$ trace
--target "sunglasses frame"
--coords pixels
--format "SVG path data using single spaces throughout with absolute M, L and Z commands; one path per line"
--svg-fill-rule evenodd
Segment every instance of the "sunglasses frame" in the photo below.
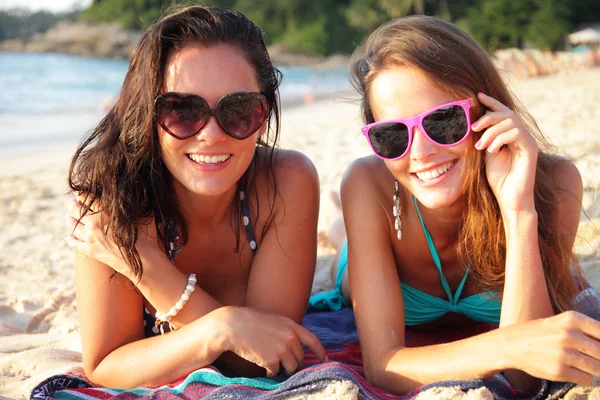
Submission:
M 469 135 L 471 131 L 471 125 L 470 110 L 473 105 L 470 99 L 465 99 L 443 104 L 438 106 L 437 106 L 418 115 L 410 118 L 383 120 L 369 124 L 361 128 L 362 133 L 366 138 L 374 154 L 378 157 L 384 160 L 396 160 L 401 158 L 407 154 L 411 148 L 414 134 L 413 132 L 415 127 L 418 127 L 424 135 L 428 139 L 433 143 L 444 147 L 448 147 L 457 145 L 464 141 Z M 464 110 L 467 122 L 467 129 L 463 137 L 457 142 L 449 144 L 443 144 L 439 143 L 429 136 L 422 123 L 424 118 L 425 118 L 434 112 L 443 108 L 451 107 L 452 106 L 459 106 Z M 405 151 L 400 156 L 393 158 L 386 158 L 379 155 L 373 147 L 369 134 L 370 129 L 375 126 L 390 123 L 402 123 L 407 127 L 408 137 L 408 143 Z
M 175 92 L 165 92 L 156 96 L 154 103 L 154 112 L 157 123 L 170 135 L 179 140 L 184 140 L 194 136 L 204 128 L 208 123 L 211 117 L 215 117 L 220 128 L 229 136 L 238 140 L 244 140 L 259 130 L 266 120 L 268 115 L 268 105 L 266 97 L 263 93 L 255 92 L 239 92 L 227 94 L 221 97 L 216 104 L 215 108 L 211 108 L 207 101 L 201 96 L 194 94 L 186 94 Z M 204 105 L 209 114 L 208 118 L 204 122 L 197 130 L 184 137 L 179 136 L 174 133 L 167 127 L 165 122 L 157 112 L 160 100 L 173 96 L 181 99 L 189 97 L 199 98 Z M 226 130 L 217 114 L 223 105 L 223 101 L 232 97 L 241 97 L 243 96 L 258 99 L 263 108 L 263 114 L 260 120 L 258 127 L 244 137 L 234 135 Z

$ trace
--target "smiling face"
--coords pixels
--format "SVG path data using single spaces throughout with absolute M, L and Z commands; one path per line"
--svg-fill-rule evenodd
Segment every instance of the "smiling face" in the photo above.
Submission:
M 215 118 L 211 117 L 205 127 L 192 137 L 182 140 L 176 139 L 158 126 L 158 132 L 163 161 L 174 178 L 175 189 L 179 195 L 192 194 L 213 196 L 222 194 L 232 189 L 247 169 L 253 157 L 258 136 L 265 132 L 266 124 L 262 125 L 259 130 L 244 140 L 237 140 L 227 135 L 219 125 Z M 255 71 L 240 51 L 234 47 L 227 45 L 217 45 L 212 47 L 192 46 L 185 47 L 171 54 L 166 65 L 163 92 L 174 92 L 184 94 L 195 94 L 204 98 L 211 108 L 215 107 L 220 99 L 227 94 L 243 92 L 260 92 Z
M 450 206 L 460 198 L 463 192 L 462 172 L 467 151 L 472 144 L 472 136 L 455 146 L 441 146 L 428 139 L 419 128 L 414 127 L 412 144 L 406 155 L 399 159 L 385 161 L 387 167 L 401 184 L 407 189 L 423 204 L 429 208 L 440 208 Z M 420 71 L 410 67 L 394 66 L 380 72 L 372 83 L 369 99 L 375 121 L 413 117 L 440 105 L 459 100 L 433 83 Z

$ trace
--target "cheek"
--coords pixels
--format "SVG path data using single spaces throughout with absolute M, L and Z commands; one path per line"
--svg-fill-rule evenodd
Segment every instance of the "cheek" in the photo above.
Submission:
M 158 136 L 159 145 L 162 161 L 167 165 L 169 165 L 169 160 L 174 158 L 180 145 L 179 140 L 175 139 L 170 135 L 163 131 L 159 131 Z
M 397 160 L 383 160 L 388 170 L 396 177 L 401 176 L 408 168 L 409 161 L 409 157 L 407 155 Z

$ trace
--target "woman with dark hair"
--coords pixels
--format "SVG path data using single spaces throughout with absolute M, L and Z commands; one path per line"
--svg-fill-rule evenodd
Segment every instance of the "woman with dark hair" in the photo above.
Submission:
M 66 239 L 75 252 L 76 290 L 86 376 L 95 384 L 123 388 L 165 384 L 213 363 L 237 375 L 292 374 L 303 365 L 303 343 L 323 361 L 326 353 L 316 337 L 299 325 L 305 312 L 314 274 L 319 196 L 318 174 L 310 161 L 300 153 L 275 149 L 279 131 L 278 87 L 281 73 L 272 65 L 260 30 L 241 13 L 223 8 L 194 6 L 169 15 L 147 29 L 133 54 L 120 96 L 108 114 L 78 148 L 71 163 L 69 184 L 78 195 L 67 217 L 71 235 Z
M 572 250 L 581 212 L 582 182 L 574 163 L 550 153 L 551 148 L 535 123 L 507 89 L 488 54 L 476 41 L 451 23 L 438 18 L 419 16 L 396 19 L 378 28 L 354 54 L 351 73 L 356 88 L 362 96 L 363 132 L 375 155 L 355 160 L 344 174 L 340 195 L 348 241 L 339 252 L 336 291 L 313 299 L 315 305 L 341 308 L 350 296 L 354 308 L 366 375 L 370 383 L 396 393 L 405 393 L 422 384 L 443 380 L 469 379 L 502 373 L 514 387 L 530 391 L 540 382 L 533 377 L 590 384 L 593 375 L 600 375 L 600 323 L 576 311 L 585 302 L 597 304 L 597 294 L 583 282 Z M 499 329 L 445 344 L 414 348 L 405 348 L 406 327 L 428 331 L 463 329 L 477 321 L 499 325 Z

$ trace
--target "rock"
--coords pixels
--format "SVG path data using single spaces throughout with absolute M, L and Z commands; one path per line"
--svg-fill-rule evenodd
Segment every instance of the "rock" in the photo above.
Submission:
M 0 43 L 0 50 L 9 51 L 54 52 L 91 56 L 118 58 L 129 58 L 141 35 L 139 32 L 122 30 L 117 23 L 92 24 L 84 22 L 61 21 L 43 35 L 37 35 L 29 40 L 11 40 Z

